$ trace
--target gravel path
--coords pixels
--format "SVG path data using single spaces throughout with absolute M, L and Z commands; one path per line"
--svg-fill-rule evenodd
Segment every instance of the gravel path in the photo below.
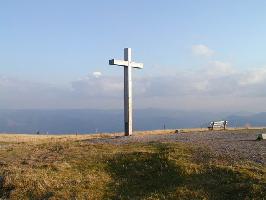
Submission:
M 131 143 L 139 142 L 143 143 L 152 142 L 178 142 L 187 143 L 205 146 L 209 147 L 217 156 L 221 155 L 225 155 L 232 159 L 240 160 L 245 159 L 264 165 L 266 164 L 266 140 L 260 141 L 256 141 L 258 133 L 261 133 L 261 130 L 254 131 L 254 130 L 245 130 L 241 131 L 223 131 L 201 132 L 184 133 L 172 134 L 167 134 L 145 135 L 135 135 L 128 137 L 121 136 L 117 137 L 109 138 L 102 138 L 92 139 L 88 141 L 91 143 L 104 143 L 120 145 Z

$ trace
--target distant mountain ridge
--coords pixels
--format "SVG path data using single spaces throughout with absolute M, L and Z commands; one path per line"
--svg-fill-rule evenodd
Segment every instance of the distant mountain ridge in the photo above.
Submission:
M 266 112 L 263 112 L 254 114 L 246 115 L 232 115 L 227 117 L 227 118 L 231 124 L 231 126 L 239 127 L 246 126 L 261 127 L 265 127 L 266 125 Z
M 38 131 L 42 133 L 58 134 L 77 133 L 114 132 L 119 132 L 123 131 L 123 110 L 117 110 L 74 109 L 70 110 L 0 110 L 0 132 L 13 133 L 35 133 Z M 244 126 L 247 124 L 254 126 L 266 126 L 266 112 L 249 115 L 233 115 L 229 113 L 215 113 L 199 111 L 162 110 L 158 109 L 138 109 L 134 111 L 134 130 L 146 130 L 163 129 L 164 127 L 168 129 L 193 128 L 198 127 L 207 127 L 210 121 L 219 120 L 229 120 L 229 126 L 239 127 L 237 126 Z

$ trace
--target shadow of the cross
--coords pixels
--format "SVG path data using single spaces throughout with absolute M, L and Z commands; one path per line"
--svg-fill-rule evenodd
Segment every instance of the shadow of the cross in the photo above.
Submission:
M 109 187 L 112 191 L 116 191 L 113 199 L 141 199 L 147 196 L 156 191 L 159 193 L 166 192 L 170 190 L 174 190 L 176 186 L 182 184 L 182 175 L 180 174 L 181 170 L 178 169 L 172 162 L 167 159 L 167 154 L 163 153 L 167 148 L 163 145 L 159 145 L 157 146 L 159 153 L 141 152 L 137 152 L 126 154 L 117 154 L 113 159 L 109 161 L 109 170 L 114 180 L 114 184 L 110 185 Z

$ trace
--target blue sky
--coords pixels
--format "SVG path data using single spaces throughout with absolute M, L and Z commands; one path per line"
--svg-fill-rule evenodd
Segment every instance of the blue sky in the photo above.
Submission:
M 266 58 L 264 54 L 266 50 L 266 28 L 265 24 L 266 14 L 266 2 L 257 0 L 235 1 L 223 0 L 218 1 L 204 0 L 160 0 L 156 1 L 148 0 L 122 0 L 72 1 L 68 0 L 24 1 L 0 1 L 0 77 L 2 77 L 2 101 L 0 108 L 55 108 L 59 106 L 53 101 L 64 101 L 62 108 L 74 108 L 101 107 L 112 108 L 121 107 L 121 89 L 123 70 L 118 67 L 108 67 L 108 59 L 123 57 L 123 47 L 132 47 L 134 60 L 145 64 L 143 70 L 134 70 L 136 90 L 143 90 L 140 94 L 136 91 L 137 107 L 164 107 L 170 103 L 179 109 L 199 108 L 203 109 L 219 104 L 222 98 L 227 102 L 225 108 L 229 110 L 237 105 L 236 110 L 259 110 L 265 100 L 266 93 L 263 88 L 266 84 Z M 226 87 L 222 97 L 214 94 L 222 83 L 240 84 L 232 91 L 230 86 Z M 21 102 L 15 101 L 17 97 L 11 92 L 16 92 L 17 88 L 23 88 L 17 92 L 19 96 L 29 96 Z M 181 83 L 173 86 L 174 92 L 167 94 L 163 92 L 173 83 Z M 39 101 L 35 95 L 49 96 L 44 101 Z M 202 98 L 204 103 L 194 103 L 195 98 Z M 93 76 L 93 72 L 101 72 L 101 76 L 97 78 Z M 98 100 L 109 97 L 110 102 Z M 216 78 L 215 72 L 223 75 Z M 179 106 L 186 102 L 186 107 Z M 233 95 L 236 99 L 228 98 Z M 239 94 L 240 89 L 245 92 Z M 94 92 L 87 94 L 87 90 Z M 113 86 L 107 87 L 107 83 Z M 92 101 L 86 101 L 88 97 Z M 117 92 L 117 96 L 112 94 Z

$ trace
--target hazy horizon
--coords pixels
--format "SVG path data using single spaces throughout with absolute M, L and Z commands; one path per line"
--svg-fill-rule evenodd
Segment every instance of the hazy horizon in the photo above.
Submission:
M 26 110 L 11 110 L 5 109 L 0 111 L 0 133 L 26 133 L 35 134 L 39 132 L 43 134 L 49 133 L 50 134 L 74 134 L 77 132 L 80 134 L 88 133 L 117 132 L 122 132 L 124 127 L 123 122 L 123 109 L 111 110 L 83 109 L 62 109 L 38 110 L 34 109 Z M 164 129 L 201 128 L 206 128 L 212 120 L 213 121 L 228 120 L 228 127 L 245 127 L 248 123 L 249 127 L 260 126 L 266 126 L 266 112 L 262 113 L 237 113 L 221 112 L 223 113 L 202 111 L 197 112 L 193 111 L 170 110 L 152 109 L 138 109 L 133 113 L 134 131 Z

